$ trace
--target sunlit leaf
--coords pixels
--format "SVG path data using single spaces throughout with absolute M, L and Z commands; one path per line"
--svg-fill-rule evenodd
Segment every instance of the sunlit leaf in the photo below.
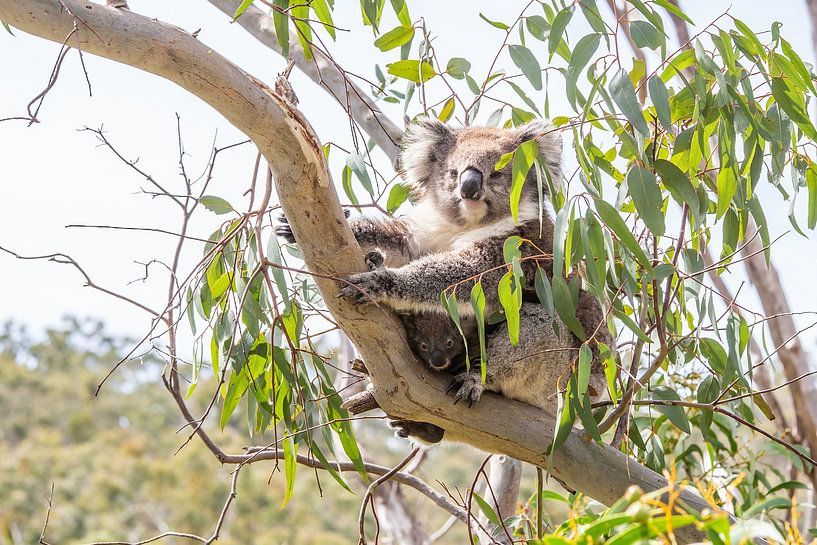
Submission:
M 389 74 L 417 83 L 425 82 L 437 75 L 432 65 L 425 61 L 413 60 L 401 60 L 386 65 Z

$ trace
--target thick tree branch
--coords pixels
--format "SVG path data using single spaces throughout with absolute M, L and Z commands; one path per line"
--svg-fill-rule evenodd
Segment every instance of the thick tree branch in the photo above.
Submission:
M 554 419 L 536 408 L 494 395 L 487 395 L 473 408 L 453 404 L 445 395 L 444 378 L 427 374 L 415 361 L 403 338 L 395 316 L 381 308 L 362 308 L 336 298 L 338 287 L 333 278 L 366 269 L 361 251 L 345 220 L 314 131 L 300 113 L 273 92 L 188 33 L 170 25 L 126 11 L 75 0 L 0 0 L 0 18 L 21 30 L 61 44 L 74 27 L 74 18 L 63 6 L 81 18 L 77 37 L 82 50 L 134 66 L 168 79 L 205 101 L 254 141 L 274 171 L 279 198 L 307 264 L 330 311 L 361 352 L 373 381 L 373 392 L 380 405 L 392 416 L 429 422 L 444 428 L 449 436 L 487 451 L 503 453 L 541 467 L 548 467 L 545 452 L 553 437 Z M 616 450 L 592 441 L 583 433 L 574 430 L 552 457 L 553 474 L 568 485 L 610 506 L 633 483 L 648 491 L 666 487 L 666 479 Z M 680 497 L 689 507 L 698 510 L 708 507 L 706 502 L 687 490 Z M 676 532 L 682 541 L 704 538 L 698 531 Z
M 313 60 L 306 60 L 302 47 L 294 40 L 289 46 L 289 58 L 294 60 L 296 67 L 331 94 L 351 117 L 389 158 L 395 165 L 399 150 L 399 144 L 403 134 L 403 130 L 382 113 L 366 92 L 349 80 L 346 74 L 333 60 L 316 48 L 312 48 Z M 275 32 L 272 18 L 253 4 L 235 21 L 261 43 L 280 54 L 281 50 Z M 231 18 L 241 3 L 240 0 L 207 0 Z

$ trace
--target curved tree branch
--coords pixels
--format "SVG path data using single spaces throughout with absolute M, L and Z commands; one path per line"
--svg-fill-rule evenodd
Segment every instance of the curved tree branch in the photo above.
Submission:
M 403 130 L 382 113 L 366 92 L 349 80 L 345 72 L 328 56 L 316 48 L 312 48 L 313 60 L 306 60 L 301 45 L 293 41 L 289 48 L 289 58 L 295 61 L 295 66 L 311 79 L 320 85 L 337 100 L 350 116 L 369 136 L 372 140 L 389 158 L 392 164 L 396 164 Z M 254 5 L 250 5 L 236 21 L 251 35 L 264 45 L 280 54 L 281 50 L 275 32 L 272 18 Z M 228 16 L 232 17 L 242 0 L 207 0 Z
M 475 408 L 451 404 L 442 377 L 428 375 L 415 361 L 392 314 L 376 307 L 360 307 L 336 298 L 338 287 L 333 278 L 366 269 L 361 251 L 345 220 L 317 139 L 305 117 L 264 84 L 246 73 L 188 33 L 176 27 L 123 10 L 75 0 L 0 0 L 0 18 L 24 32 L 61 43 L 74 27 L 74 13 L 79 19 L 77 38 L 82 50 L 148 71 L 172 81 L 209 104 L 256 143 L 275 174 L 278 195 L 306 262 L 332 314 L 360 351 L 372 379 L 374 396 L 387 413 L 398 418 L 427 421 L 445 429 L 449 437 L 491 452 L 499 452 L 541 467 L 549 467 L 545 451 L 553 439 L 554 419 L 537 408 L 487 393 Z M 649 492 L 667 486 L 665 478 L 608 446 L 595 443 L 583 433 L 574 430 L 552 457 L 553 474 L 568 485 L 610 506 L 634 483 Z M 705 501 L 685 489 L 680 498 L 692 509 L 700 510 L 708 507 Z M 704 539 L 700 531 L 677 532 L 682 541 Z

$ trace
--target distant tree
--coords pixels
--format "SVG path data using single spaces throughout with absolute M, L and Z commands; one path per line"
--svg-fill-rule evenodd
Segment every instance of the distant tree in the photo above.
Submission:
M 816 385 L 777 274 L 769 262 L 774 247 L 759 188 L 768 184 L 791 204 L 790 226 L 803 235 L 817 225 L 817 132 L 807 110 L 815 91 L 813 73 L 773 23 L 761 36 L 727 12 L 690 36 L 690 18 L 672 0 L 529 2 L 521 12 L 497 21 L 486 18 L 480 39 L 496 39 L 500 46 L 487 74 L 473 74 L 470 61 L 435 49 L 434 30 L 402 0 L 360 0 L 361 21 L 374 32 L 373 44 L 389 61 L 363 89 L 330 54 L 334 9 L 352 9 L 322 0 L 261 2 L 210 0 L 266 45 L 291 61 L 271 87 L 246 73 L 187 32 L 133 12 L 71 0 L 0 0 L 0 18 L 16 29 L 161 75 L 208 103 L 253 140 L 260 153 L 244 206 L 230 203 L 187 179 L 181 192 L 167 189 L 146 175 L 154 190 L 177 204 L 182 221 L 164 309 L 120 297 L 151 314 L 155 327 L 146 336 L 168 363 L 163 379 L 188 425 L 185 432 L 200 439 L 221 463 L 242 466 L 268 460 L 282 460 L 287 483 L 283 503 L 293 495 L 297 464 L 323 468 L 344 488 L 343 472 L 357 472 L 369 483 L 359 514 L 359 541 L 378 540 L 381 524 L 396 542 L 427 542 L 428 533 L 399 500 L 394 483 L 412 486 L 466 525 L 468 534 L 479 541 L 586 542 L 604 536 L 621 543 L 674 533 L 680 541 L 708 539 L 717 544 L 744 536 L 796 542 L 802 539 L 792 513 L 807 476 L 813 496 L 817 442 Z M 612 403 L 591 408 L 586 395 L 589 350 L 576 352 L 576 376 L 561 394 L 557 418 L 508 399 L 488 395 L 475 407 L 452 406 L 443 381 L 425 378 L 388 311 L 349 304 L 336 298 L 340 278 L 366 265 L 346 223 L 327 162 L 336 153 L 346 156 L 339 183 L 350 206 L 391 214 L 408 205 L 408 192 L 393 173 L 403 131 L 380 111 L 378 103 L 398 103 L 410 117 L 421 114 L 464 125 L 512 126 L 547 116 L 572 144 L 567 149 L 577 167 L 563 181 L 538 178 L 555 214 L 554 277 L 538 284 L 541 302 L 563 328 L 574 321 L 578 284 L 601 302 L 619 349 L 604 354 Z M 392 470 L 365 463 L 337 383 L 363 380 L 361 368 L 342 368 L 353 353 L 342 346 L 348 335 L 365 363 L 372 389 L 355 397 L 354 409 L 381 407 L 389 416 L 432 423 L 456 433 L 471 445 L 537 466 L 578 492 L 610 507 L 601 513 L 577 499 L 570 519 L 546 535 L 541 512 L 546 493 L 537 490 L 516 515 L 499 501 L 509 489 L 514 511 L 518 479 L 506 479 L 501 490 L 447 497 L 404 470 L 414 452 Z M 357 148 L 343 151 L 321 144 L 307 120 L 318 113 L 298 101 L 286 78 L 294 65 L 327 89 L 348 113 Z M 203 425 L 212 420 L 225 428 L 242 402 L 259 446 L 239 454 L 229 453 Z M 226 217 L 203 245 L 203 257 L 197 263 L 181 263 L 181 249 L 189 244 L 189 218 L 202 207 Z M 721 281 L 741 261 L 758 292 L 765 313 L 752 312 Z M 292 227 L 299 248 L 281 248 L 270 232 L 274 189 Z M 218 381 L 203 393 L 206 410 L 194 413 L 188 404 L 207 365 Z M 520 148 L 511 159 L 516 178 L 541 167 Z M 364 524 L 372 495 L 391 514 Z M 189 328 L 197 340 L 191 353 L 181 353 L 178 328 Z M 564 93 L 572 111 L 552 111 L 547 93 Z M 743 519 L 763 515 L 771 524 L 735 524 L 716 505 Z M 513 276 L 519 256 L 509 252 L 507 273 Z M 784 379 L 769 371 L 771 360 L 782 363 Z M 44 256 L 80 268 L 69 256 Z M 806 530 L 814 523 L 811 507 L 804 509 Z M 505 299 L 516 300 L 510 282 L 503 285 Z M 796 411 L 787 410 L 781 395 L 791 395 Z M 582 37 L 571 35 L 586 24 L 591 31 Z M 79 268 L 92 288 L 104 289 Z

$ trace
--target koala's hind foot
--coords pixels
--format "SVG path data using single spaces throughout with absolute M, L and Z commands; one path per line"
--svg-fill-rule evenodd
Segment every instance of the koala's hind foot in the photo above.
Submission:
M 405 420 L 389 420 L 388 425 L 395 430 L 395 436 L 401 438 L 408 439 L 417 444 L 433 445 L 440 442 L 443 438 L 444 434 L 444 430 L 432 424 Z
M 475 373 L 468 371 L 457 374 L 453 379 L 446 393 L 454 393 L 455 400 L 455 404 L 461 401 L 468 403 L 469 408 L 479 401 L 486 387 L 482 382 L 479 372 Z

